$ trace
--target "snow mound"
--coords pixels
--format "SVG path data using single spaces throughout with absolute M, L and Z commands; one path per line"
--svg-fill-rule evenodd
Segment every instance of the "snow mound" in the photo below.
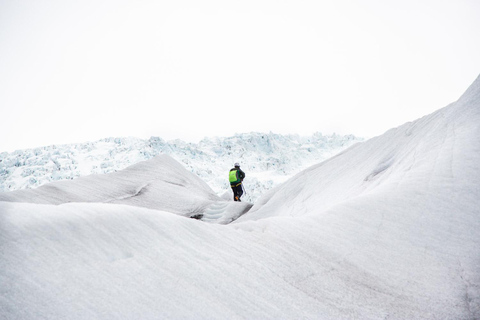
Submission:
M 260 319 L 332 318 L 337 314 L 328 306 L 323 306 L 284 277 L 296 270 L 298 261 L 284 255 L 292 246 L 281 248 L 279 243 L 264 244 L 272 235 L 233 229 L 227 226 L 206 223 L 173 215 L 161 214 L 153 210 L 122 205 L 77 203 L 64 204 L 56 206 L 21 203 L 0 202 L 0 281 L 0 318 L 5 319 L 41 320 L 68 319 L 72 320 L 91 319 Z M 301 257 L 293 251 L 293 258 Z
M 160 155 L 152 159 L 138 163 L 120 171 L 102 175 L 91 175 L 72 180 L 53 182 L 35 189 L 19 190 L 0 194 L 0 201 L 8 201 L 44 204 L 61 204 L 71 202 L 96 202 L 120 204 L 124 204 L 166 211 L 185 216 L 189 216 L 200 213 L 214 202 L 220 200 L 205 182 L 185 169 L 182 165 L 167 155 Z

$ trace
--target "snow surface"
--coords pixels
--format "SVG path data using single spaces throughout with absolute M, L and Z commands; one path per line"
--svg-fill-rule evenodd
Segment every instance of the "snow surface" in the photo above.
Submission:
M 0 315 L 6 319 L 480 319 L 480 142 L 480 76 L 458 101 L 432 114 L 389 131 L 383 135 L 352 147 L 332 158 L 301 172 L 261 197 L 250 210 L 232 223 L 224 225 L 189 219 L 165 210 L 142 208 L 131 202 L 127 204 L 82 202 L 55 204 L 25 203 L 33 190 L 14 191 L 16 199 L 0 202 Z M 178 179 L 193 179 L 194 187 L 185 182 L 180 189 L 170 190 L 172 208 L 183 206 L 184 190 L 188 187 L 202 205 L 203 213 L 214 216 L 229 206 L 187 171 L 178 169 Z M 149 160 L 144 166 L 176 166 L 169 156 Z M 87 195 L 76 180 L 63 182 L 71 186 L 73 194 Z
M 138 162 L 150 159 L 160 154 L 168 154 L 205 181 L 219 196 L 230 191 L 226 175 L 235 162 L 240 162 L 247 175 L 245 200 L 253 202 L 266 191 L 313 164 L 323 161 L 355 143 L 364 140 L 353 136 L 325 135 L 319 133 L 306 137 L 294 135 L 282 135 L 271 133 L 247 133 L 224 138 L 205 138 L 197 144 L 176 140 L 167 142 L 155 136 L 147 140 L 132 138 L 109 138 L 94 142 L 44 147 L 32 149 L 20 150 L 10 153 L 0 153 L 0 191 L 10 191 L 37 187 L 53 181 L 74 179 L 78 177 L 93 174 L 104 174 L 120 170 Z

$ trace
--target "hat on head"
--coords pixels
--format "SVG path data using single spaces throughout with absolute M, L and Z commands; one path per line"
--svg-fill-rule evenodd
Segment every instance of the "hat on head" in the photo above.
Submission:
M 240 167 L 240 165 L 237 161 L 234 165 L 236 167 Z

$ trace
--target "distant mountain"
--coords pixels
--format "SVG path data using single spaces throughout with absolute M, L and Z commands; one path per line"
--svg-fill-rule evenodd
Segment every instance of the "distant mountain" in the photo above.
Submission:
M 320 162 L 334 155 L 355 143 L 364 140 L 351 135 L 324 135 L 317 133 L 307 137 L 269 133 L 246 133 L 224 138 L 207 138 L 197 143 L 188 143 L 180 140 L 168 141 L 153 136 L 149 139 L 127 138 L 108 138 L 97 141 L 76 144 L 56 145 L 16 151 L 11 153 L 0 153 L 0 191 L 10 191 L 22 189 L 35 188 L 51 181 L 68 180 L 92 174 L 103 174 L 120 170 L 138 162 L 150 159 L 160 154 L 167 154 L 183 164 L 187 169 L 201 178 L 219 195 L 229 192 L 227 173 L 235 162 L 239 162 L 247 175 L 245 182 L 246 194 L 244 199 L 253 202 L 267 190 L 309 166 Z

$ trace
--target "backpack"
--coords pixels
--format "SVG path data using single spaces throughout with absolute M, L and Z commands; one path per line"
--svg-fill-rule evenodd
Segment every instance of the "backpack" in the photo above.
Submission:
M 229 173 L 229 180 L 230 184 L 237 184 L 241 182 L 240 178 L 238 176 L 238 170 L 234 169 L 232 169 Z

